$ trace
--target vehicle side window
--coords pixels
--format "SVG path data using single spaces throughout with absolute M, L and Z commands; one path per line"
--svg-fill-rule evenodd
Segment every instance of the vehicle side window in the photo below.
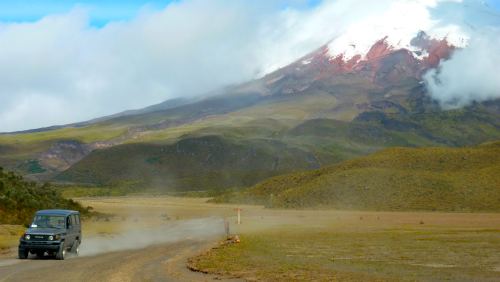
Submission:
M 76 222 L 75 220 L 76 224 L 76 225 L 80 225 L 80 219 L 79 215 L 75 215 Z
M 71 215 L 73 225 L 79 225 L 79 221 L 77 215 Z
M 71 226 L 71 219 L 69 218 L 71 218 L 69 215 L 66 219 L 66 224 L 67 228 L 70 228 Z

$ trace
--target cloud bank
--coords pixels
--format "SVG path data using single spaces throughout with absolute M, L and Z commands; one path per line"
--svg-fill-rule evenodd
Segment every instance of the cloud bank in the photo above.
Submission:
M 344 38 L 346 33 L 359 25 L 360 20 L 372 24 L 387 16 L 385 12 L 399 6 L 405 11 L 418 11 L 422 16 L 419 21 L 402 16 L 384 22 L 412 29 L 434 27 L 455 27 L 458 32 L 474 33 L 473 28 L 467 28 L 471 21 L 477 23 L 473 14 L 457 12 L 471 10 L 463 3 L 447 6 L 445 11 L 439 7 L 457 0 L 398 0 L 394 1 L 326 0 L 313 7 L 303 5 L 300 1 L 223 1 L 185 0 L 173 3 L 159 10 L 144 8 L 132 20 L 111 22 L 101 27 L 92 26 L 85 8 L 76 8 L 67 13 L 47 16 L 35 22 L 13 23 L 0 23 L 0 132 L 26 129 L 81 121 L 129 109 L 144 107 L 174 97 L 199 95 L 226 85 L 253 79 L 291 62 L 333 39 Z M 487 92 L 495 87 L 487 88 L 478 97 L 472 82 L 465 92 L 456 92 L 464 86 L 457 83 L 471 74 L 454 72 L 457 65 L 475 63 L 477 77 L 485 77 L 479 73 L 494 67 L 489 60 L 467 61 L 470 56 L 477 55 L 485 45 L 499 43 L 495 40 L 484 43 L 473 41 L 469 44 L 474 50 L 459 52 L 449 62 L 443 63 L 439 72 L 427 74 L 427 82 L 433 96 L 447 104 L 448 97 L 459 105 L 496 95 Z M 483 23 L 483 16 L 478 28 L 497 22 Z M 469 97 L 456 99 L 456 95 Z
M 500 13 L 491 9 L 485 1 L 466 1 L 462 3 L 448 3 L 445 10 L 449 12 L 449 17 L 445 17 L 446 20 L 463 23 L 461 29 L 471 35 L 466 47 L 455 51 L 450 60 L 442 61 L 437 69 L 431 70 L 423 77 L 431 96 L 441 104 L 444 109 L 458 108 L 477 102 L 500 98 Z M 457 9 L 457 5 L 463 7 L 465 9 Z M 448 11 L 460 11 L 460 13 L 452 13 Z
M 285 9 L 275 1 L 216 1 L 188 0 L 173 3 L 160 10 L 149 10 L 145 7 L 133 20 L 111 22 L 102 27 L 96 28 L 89 24 L 88 11 L 82 8 L 76 8 L 67 14 L 49 15 L 36 22 L 18 23 L 0 23 L 0 132 L 26 129 L 80 121 L 129 109 L 144 107 L 174 97 L 198 95 L 229 84 L 238 83 L 260 76 L 268 70 L 291 60 L 324 43 L 325 39 L 316 32 L 293 35 L 291 31 L 305 14 L 298 15 L 291 8 Z M 294 46 L 285 46 L 289 42 Z
M 477 35 L 470 40 L 468 47 L 455 52 L 450 60 L 442 62 L 438 69 L 430 70 L 424 77 L 427 86 L 433 98 L 440 102 L 444 108 L 456 108 L 465 106 L 474 102 L 478 102 L 500 98 L 500 32 L 496 29 L 479 36 Z

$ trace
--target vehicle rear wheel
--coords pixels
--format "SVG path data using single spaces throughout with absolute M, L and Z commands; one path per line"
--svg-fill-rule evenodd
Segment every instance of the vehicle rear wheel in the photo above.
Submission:
M 29 251 L 28 253 L 28 250 L 18 250 L 18 255 L 19 259 L 27 259 L 28 255 Z
M 59 260 L 64 260 L 65 258 L 66 253 L 66 249 L 64 245 L 64 242 L 62 242 L 57 253 L 56 254 L 56 259 Z
M 78 256 L 79 254 L 79 241 L 77 240 L 76 239 L 71 249 L 71 251 L 74 255 Z

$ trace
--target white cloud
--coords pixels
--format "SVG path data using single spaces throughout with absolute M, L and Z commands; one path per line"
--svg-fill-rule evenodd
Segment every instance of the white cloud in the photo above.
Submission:
M 478 1 L 468 0 L 461 5 L 454 3 L 446 7 L 447 15 L 443 17 L 443 21 L 463 23 L 455 28 L 468 33 L 470 38 L 466 47 L 455 51 L 449 60 L 441 61 L 438 69 L 431 70 L 423 77 L 431 96 L 441 104 L 444 109 L 462 107 L 477 102 L 500 98 L 500 77 L 499 73 L 500 55 L 500 14 L 489 7 L 486 1 Z
M 419 31 L 424 31 L 433 38 L 443 38 L 448 36 L 448 40 L 456 46 L 463 46 L 462 42 L 468 40 L 467 35 L 463 34 L 457 26 L 452 24 L 443 24 L 432 17 L 430 9 L 434 8 L 438 5 L 438 1 L 428 0 L 415 0 L 411 1 L 377 1 L 370 11 L 368 15 L 349 24 L 343 33 L 335 40 L 329 44 L 329 50 L 333 57 L 342 53 L 345 58 L 349 59 L 358 54 L 365 55 L 376 41 L 386 37 L 390 45 L 396 48 L 404 48 L 411 49 L 412 47 L 410 43 Z M 346 46 L 353 46 L 347 49 Z
M 111 23 L 102 28 L 89 27 L 86 10 L 77 9 L 67 14 L 49 16 L 33 23 L 5 24 L 0 25 L 0 131 L 16 130 L 79 121 L 132 108 L 146 106 L 174 96 L 195 95 L 229 83 L 237 82 L 252 77 L 256 71 L 255 54 L 248 43 L 255 39 L 259 18 L 252 18 L 256 13 L 251 5 L 233 4 L 225 2 L 188 1 L 170 5 L 161 11 L 144 11 L 132 21 Z
M 480 102 L 492 99 L 500 98 L 500 52 L 500 30 L 496 29 L 490 29 L 490 30 L 475 34 L 466 48 L 456 51 L 450 60 L 441 62 L 438 69 L 429 71 L 424 78 L 428 88 L 433 98 L 437 100 L 445 108 L 455 108 L 464 106 L 474 102 Z
M 90 26 L 86 10 L 76 9 L 66 14 L 48 16 L 36 22 L 28 23 L 0 23 L 0 131 L 18 130 L 80 121 L 128 109 L 142 107 L 174 97 L 201 94 L 222 86 L 246 81 L 285 65 L 326 43 L 333 38 L 340 38 L 354 28 L 359 21 L 369 19 L 368 24 L 382 18 L 386 27 L 399 26 L 415 29 L 422 24 L 424 30 L 428 24 L 447 32 L 454 23 L 450 22 L 437 23 L 429 17 L 429 11 L 445 0 L 386 0 L 374 1 L 352 0 L 326 0 L 315 8 L 305 9 L 292 8 L 282 9 L 282 4 L 289 1 L 269 1 L 187 0 L 171 4 L 159 11 L 143 9 L 134 20 L 110 23 L 100 29 Z M 423 16 L 408 18 L 400 15 L 391 21 L 385 11 L 399 4 L 409 11 L 416 11 Z M 457 32 L 462 30 L 462 26 L 455 26 Z

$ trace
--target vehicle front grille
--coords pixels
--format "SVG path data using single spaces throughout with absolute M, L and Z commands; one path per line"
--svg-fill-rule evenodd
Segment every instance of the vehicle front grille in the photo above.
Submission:
M 30 235 L 30 240 L 28 241 L 47 241 L 49 236 L 50 235 L 40 235 L 34 234 L 36 235 Z

